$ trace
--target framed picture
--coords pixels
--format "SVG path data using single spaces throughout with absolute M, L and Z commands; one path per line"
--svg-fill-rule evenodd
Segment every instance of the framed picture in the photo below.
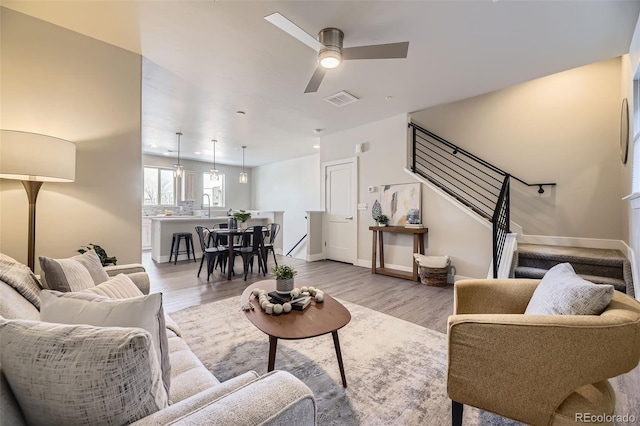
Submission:
M 421 208 L 421 183 L 409 183 L 407 184 L 394 184 L 381 186 L 380 199 L 382 214 L 388 216 L 390 226 L 404 226 L 407 222 L 407 213 L 412 209 L 419 211 Z

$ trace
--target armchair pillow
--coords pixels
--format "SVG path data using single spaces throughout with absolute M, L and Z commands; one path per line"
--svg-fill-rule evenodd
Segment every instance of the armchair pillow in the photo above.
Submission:
M 81 290 L 82 293 L 89 293 L 103 296 L 115 299 L 123 299 L 142 296 L 144 295 L 131 279 L 126 275 L 121 273 L 106 281 L 93 287 Z
M 85 324 L 102 327 L 137 327 L 146 330 L 151 334 L 154 351 L 161 369 L 164 388 L 169 396 L 171 370 L 168 343 L 168 339 L 165 328 L 165 319 L 162 304 L 162 293 L 157 293 L 125 299 L 114 299 L 94 294 L 78 292 L 63 293 L 44 289 L 41 293 L 41 320 L 47 322 L 69 324 Z M 129 284 L 134 287 L 133 283 Z
M 555 266 L 547 272 L 536 289 L 526 308 L 525 314 L 580 315 L 599 315 L 605 310 L 613 297 L 614 287 L 610 285 L 594 284 L 576 275 L 570 263 L 563 263 Z
M 41 269 L 41 280 L 45 288 L 64 292 L 77 291 L 92 287 L 108 280 L 109 276 L 104 269 L 98 256 L 93 249 L 82 254 L 66 259 L 54 259 L 41 256 L 39 258 Z
M 35 321 L 17 320 L 9 321 L 0 319 L 0 339 L 2 346 L 0 357 L 3 372 L 28 424 L 36 425 L 53 424 L 128 424 L 166 407 L 167 395 L 163 386 L 160 370 L 149 333 L 139 328 L 106 328 L 83 325 L 65 325 Z

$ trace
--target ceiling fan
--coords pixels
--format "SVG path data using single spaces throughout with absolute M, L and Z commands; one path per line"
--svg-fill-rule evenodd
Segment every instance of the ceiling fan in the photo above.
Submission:
M 327 70 L 338 67 L 344 60 L 367 59 L 383 59 L 406 58 L 409 42 L 404 42 L 343 48 L 344 33 L 340 29 L 334 28 L 324 28 L 318 34 L 317 39 L 312 36 L 281 14 L 277 12 L 264 17 L 266 20 L 318 52 L 318 65 L 303 93 L 312 93 L 317 91 Z

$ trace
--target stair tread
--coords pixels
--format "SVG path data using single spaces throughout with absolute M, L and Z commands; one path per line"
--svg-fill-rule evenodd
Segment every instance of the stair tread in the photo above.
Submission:
M 519 257 L 555 260 L 562 260 L 578 262 L 585 261 L 598 265 L 608 265 L 617 266 L 629 261 L 621 251 L 614 249 L 600 249 L 594 248 L 572 247 L 531 244 L 519 244 L 517 249 Z
M 617 290 L 625 292 L 626 284 L 624 280 L 612 277 L 582 274 L 577 275 L 588 281 L 601 284 L 612 284 Z M 527 278 L 542 279 L 548 270 L 541 268 L 518 266 L 515 269 L 515 278 Z

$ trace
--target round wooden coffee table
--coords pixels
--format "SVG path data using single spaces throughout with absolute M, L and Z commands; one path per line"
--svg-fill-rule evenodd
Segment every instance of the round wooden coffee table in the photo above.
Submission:
M 241 297 L 241 307 L 250 302 L 255 309 L 245 311 L 247 318 L 260 330 L 269 336 L 269 348 L 268 371 L 274 370 L 276 352 L 278 339 L 293 340 L 310 338 L 330 333 L 332 334 L 343 386 L 347 386 L 338 335 L 338 330 L 348 324 L 351 318 L 349 311 L 340 303 L 325 293 L 323 303 L 312 302 L 304 311 L 293 310 L 289 313 L 277 315 L 270 315 L 265 313 L 258 304 L 258 300 L 252 296 L 253 289 L 257 288 L 269 292 L 276 289 L 276 280 L 264 280 L 256 282 L 245 289 Z M 299 288 L 305 283 L 296 283 Z

